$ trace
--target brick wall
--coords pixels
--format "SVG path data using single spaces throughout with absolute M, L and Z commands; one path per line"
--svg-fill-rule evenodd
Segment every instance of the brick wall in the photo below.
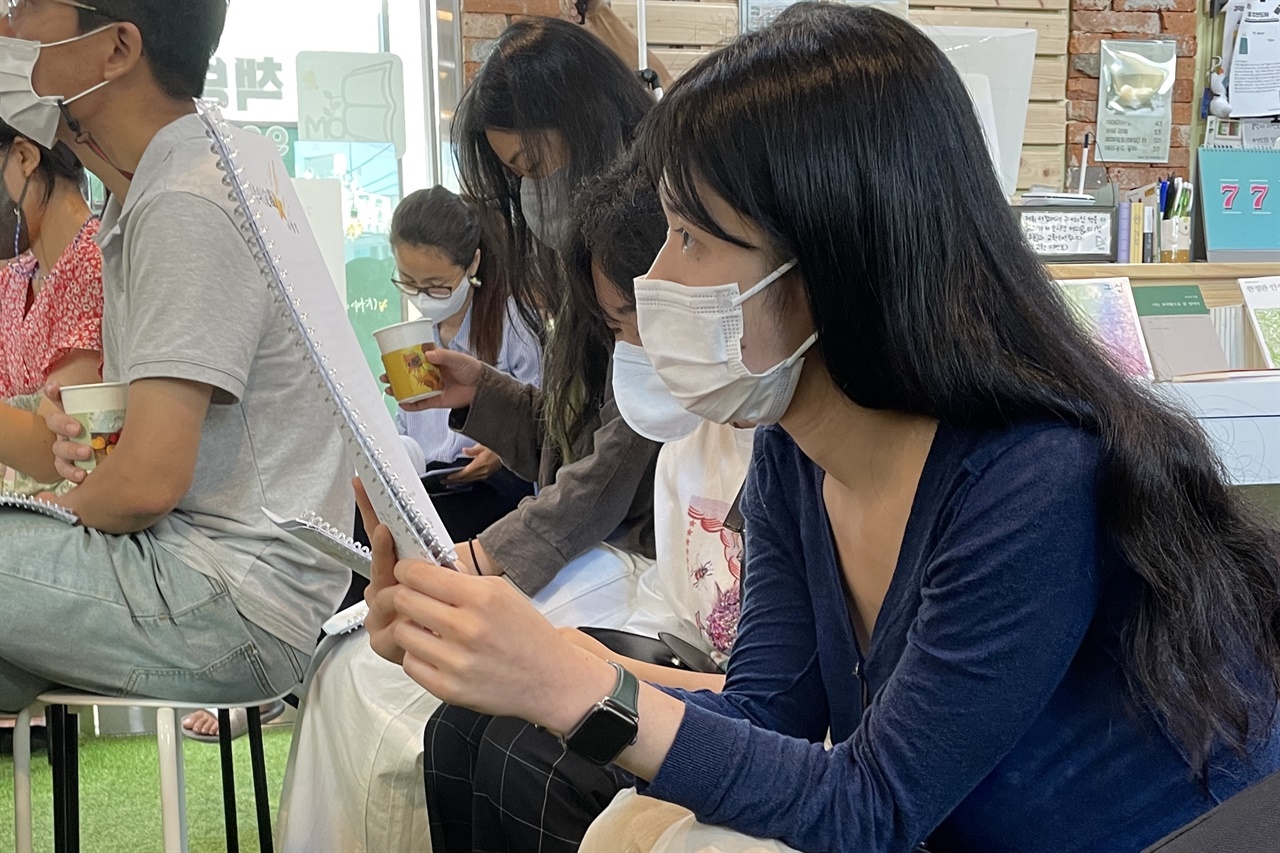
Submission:
M 1192 144 L 1190 137 L 1193 105 L 1204 87 L 1194 80 L 1196 45 L 1196 0 L 1071 0 L 1069 59 L 1067 137 L 1070 165 L 1078 165 L 1085 132 L 1096 133 L 1099 64 L 1098 47 L 1102 39 L 1145 39 L 1163 36 L 1176 38 L 1178 59 L 1174 92 L 1173 123 L 1169 164 L 1127 164 L 1106 167 L 1110 176 L 1123 189 L 1141 186 L 1172 172 L 1188 179 Z
M 561 14 L 560 0 L 462 0 L 463 50 L 466 81 L 470 81 L 491 50 L 493 41 L 508 25 L 525 17 L 536 16 L 556 17 Z

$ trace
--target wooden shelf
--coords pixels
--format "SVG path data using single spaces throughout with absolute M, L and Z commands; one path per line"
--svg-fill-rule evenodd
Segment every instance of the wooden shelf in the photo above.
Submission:
M 1059 278 L 1073 277 L 1078 278 L 1119 276 L 1129 277 L 1135 284 L 1148 280 L 1171 281 L 1194 281 L 1202 279 L 1235 279 L 1280 274 L 1280 265 L 1273 263 L 1184 263 L 1178 264 L 1050 264 L 1049 271 Z
M 1180 264 L 1048 264 L 1049 273 L 1056 279 L 1127 277 L 1133 286 L 1149 286 L 1167 284 L 1192 283 L 1200 285 L 1207 304 L 1210 308 L 1243 303 L 1237 279 L 1280 274 L 1280 265 L 1273 263 L 1188 263 Z

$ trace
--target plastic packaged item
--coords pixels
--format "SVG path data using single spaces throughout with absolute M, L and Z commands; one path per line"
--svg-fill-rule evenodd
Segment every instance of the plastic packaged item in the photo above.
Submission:
M 1152 39 L 1139 41 L 1103 41 L 1100 45 L 1099 102 L 1097 152 L 1098 159 L 1108 162 L 1168 162 L 1171 135 L 1173 89 L 1176 76 L 1176 41 L 1168 39 Z

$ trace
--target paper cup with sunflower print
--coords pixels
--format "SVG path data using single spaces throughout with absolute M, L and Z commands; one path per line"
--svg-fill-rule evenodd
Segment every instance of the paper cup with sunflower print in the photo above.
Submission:
M 82 470 L 93 471 L 99 463 L 112 453 L 119 441 L 124 422 L 128 387 L 127 383 L 101 383 L 89 385 L 68 386 L 61 389 L 61 397 L 64 411 L 81 424 L 82 432 L 75 442 L 90 446 L 94 452 L 93 458 L 75 463 Z
M 382 360 L 393 396 L 401 404 L 414 403 L 443 394 L 443 382 L 439 369 L 426 359 L 426 353 L 435 349 L 434 323 L 430 320 L 420 319 L 390 326 L 377 331 L 374 335 L 382 354 Z

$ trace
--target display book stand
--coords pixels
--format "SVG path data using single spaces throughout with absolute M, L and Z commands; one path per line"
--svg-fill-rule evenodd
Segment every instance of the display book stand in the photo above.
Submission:
M 1242 372 L 1240 376 L 1197 382 L 1156 382 L 1152 386 L 1167 399 L 1184 407 L 1196 418 L 1208 436 L 1233 483 L 1244 486 L 1280 486 L 1280 369 L 1266 372 Z M 1237 279 L 1275 274 L 1275 265 L 1262 263 L 1198 263 L 1176 264 L 1052 264 L 1047 267 L 1055 279 L 1127 277 L 1135 288 L 1148 285 L 1199 284 L 1208 305 L 1215 309 L 1241 304 L 1242 298 Z M 1245 322 L 1242 332 L 1252 340 L 1252 334 Z M 1247 367 L 1262 367 L 1259 362 Z

